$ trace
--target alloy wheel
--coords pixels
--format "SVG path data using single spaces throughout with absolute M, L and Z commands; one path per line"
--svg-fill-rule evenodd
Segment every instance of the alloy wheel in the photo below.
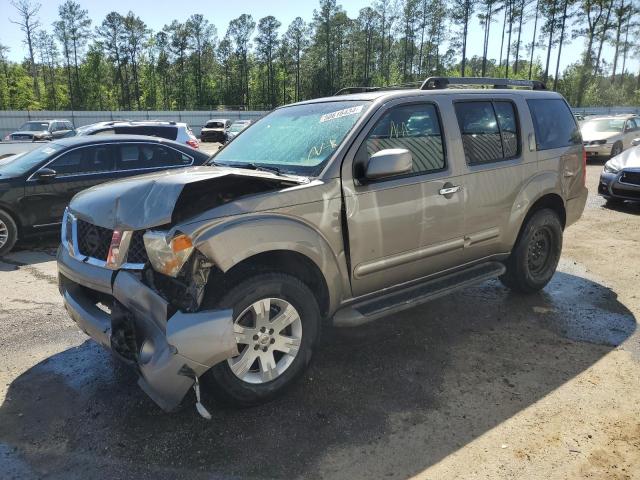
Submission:
M 302 322 L 298 311 L 287 301 L 277 298 L 265 298 L 255 302 L 240 313 L 234 323 L 234 328 L 239 354 L 227 360 L 229 367 L 236 377 L 248 383 L 261 384 L 275 380 L 292 364 L 298 353 L 302 338 Z
M 9 236 L 9 231 L 7 226 L 1 219 L 0 221 L 0 248 L 1 248 L 7 243 Z

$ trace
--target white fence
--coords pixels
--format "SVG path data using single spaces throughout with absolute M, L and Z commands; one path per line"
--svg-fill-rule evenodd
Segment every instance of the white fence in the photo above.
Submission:
M 122 120 L 156 120 L 185 122 L 191 126 L 195 134 L 199 137 L 201 128 L 207 120 L 215 118 L 226 118 L 231 120 L 258 119 L 267 112 L 261 111 L 231 111 L 221 110 L 199 111 L 17 111 L 7 110 L 0 112 L 0 139 L 17 129 L 24 123 L 31 120 L 58 119 L 69 119 L 77 127 L 103 121 Z

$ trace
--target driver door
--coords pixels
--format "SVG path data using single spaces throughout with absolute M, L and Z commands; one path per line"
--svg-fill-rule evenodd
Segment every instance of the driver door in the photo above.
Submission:
M 54 170 L 56 174 L 55 178 L 44 181 L 37 178 L 37 172 L 26 181 L 25 196 L 23 200 L 24 211 L 28 213 L 30 224 L 37 228 L 51 226 L 61 222 L 64 210 L 74 195 L 82 190 L 106 181 L 113 177 L 115 164 L 114 149 L 111 145 L 95 145 L 73 149 L 64 153 L 44 166 Z
M 461 186 L 448 157 L 437 103 L 423 101 L 409 103 L 405 101 L 396 103 L 375 115 L 369 123 L 371 129 L 360 134 L 342 166 L 343 188 L 349 241 L 350 271 L 353 295 L 358 296 L 435 273 L 456 265 L 463 246 L 463 228 L 464 218 L 462 190 L 443 195 L 441 189 Z M 410 173 L 372 181 L 365 178 L 366 165 L 371 155 L 382 150 L 397 148 L 406 149 L 412 153 L 413 168 Z

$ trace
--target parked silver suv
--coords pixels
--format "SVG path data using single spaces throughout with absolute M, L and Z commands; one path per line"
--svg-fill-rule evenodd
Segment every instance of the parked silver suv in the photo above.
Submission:
M 217 397 L 237 405 L 253 405 L 273 398 L 293 383 L 307 367 L 325 320 L 340 326 L 356 326 L 497 276 L 509 288 L 526 293 L 538 291 L 552 278 L 560 256 L 564 229 L 580 217 L 586 201 L 584 150 L 578 127 L 565 100 L 538 83 L 495 79 L 456 79 L 460 84 L 493 83 L 498 89 L 447 89 L 454 79 L 430 78 L 420 88 L 391 90 L 364 88 L 355 93 L 303 102 L 279 108 L 258 121 L 213 157 L 212 165 L 121 180 L 81 192 L 72 201 L 65 216 L 58 256 L 60 287 L 68 313 L 87 334 L 138 368 L 141 387 L 164 409 L 176 408 L 192 385 L 196 390 L 199 412 L 208 414 L 199 402 L 201 380 Z M 528 85 L 534 90 L 511 89 Z

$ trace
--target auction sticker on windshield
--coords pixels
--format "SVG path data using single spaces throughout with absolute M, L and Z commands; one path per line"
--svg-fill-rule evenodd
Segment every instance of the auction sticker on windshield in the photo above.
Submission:
M 359 105 L 357 106 L 351 107 L 325 114 L 320 117 L 320 123 L 351 115 L 359 114 L 363 110 L 363 105 Z

